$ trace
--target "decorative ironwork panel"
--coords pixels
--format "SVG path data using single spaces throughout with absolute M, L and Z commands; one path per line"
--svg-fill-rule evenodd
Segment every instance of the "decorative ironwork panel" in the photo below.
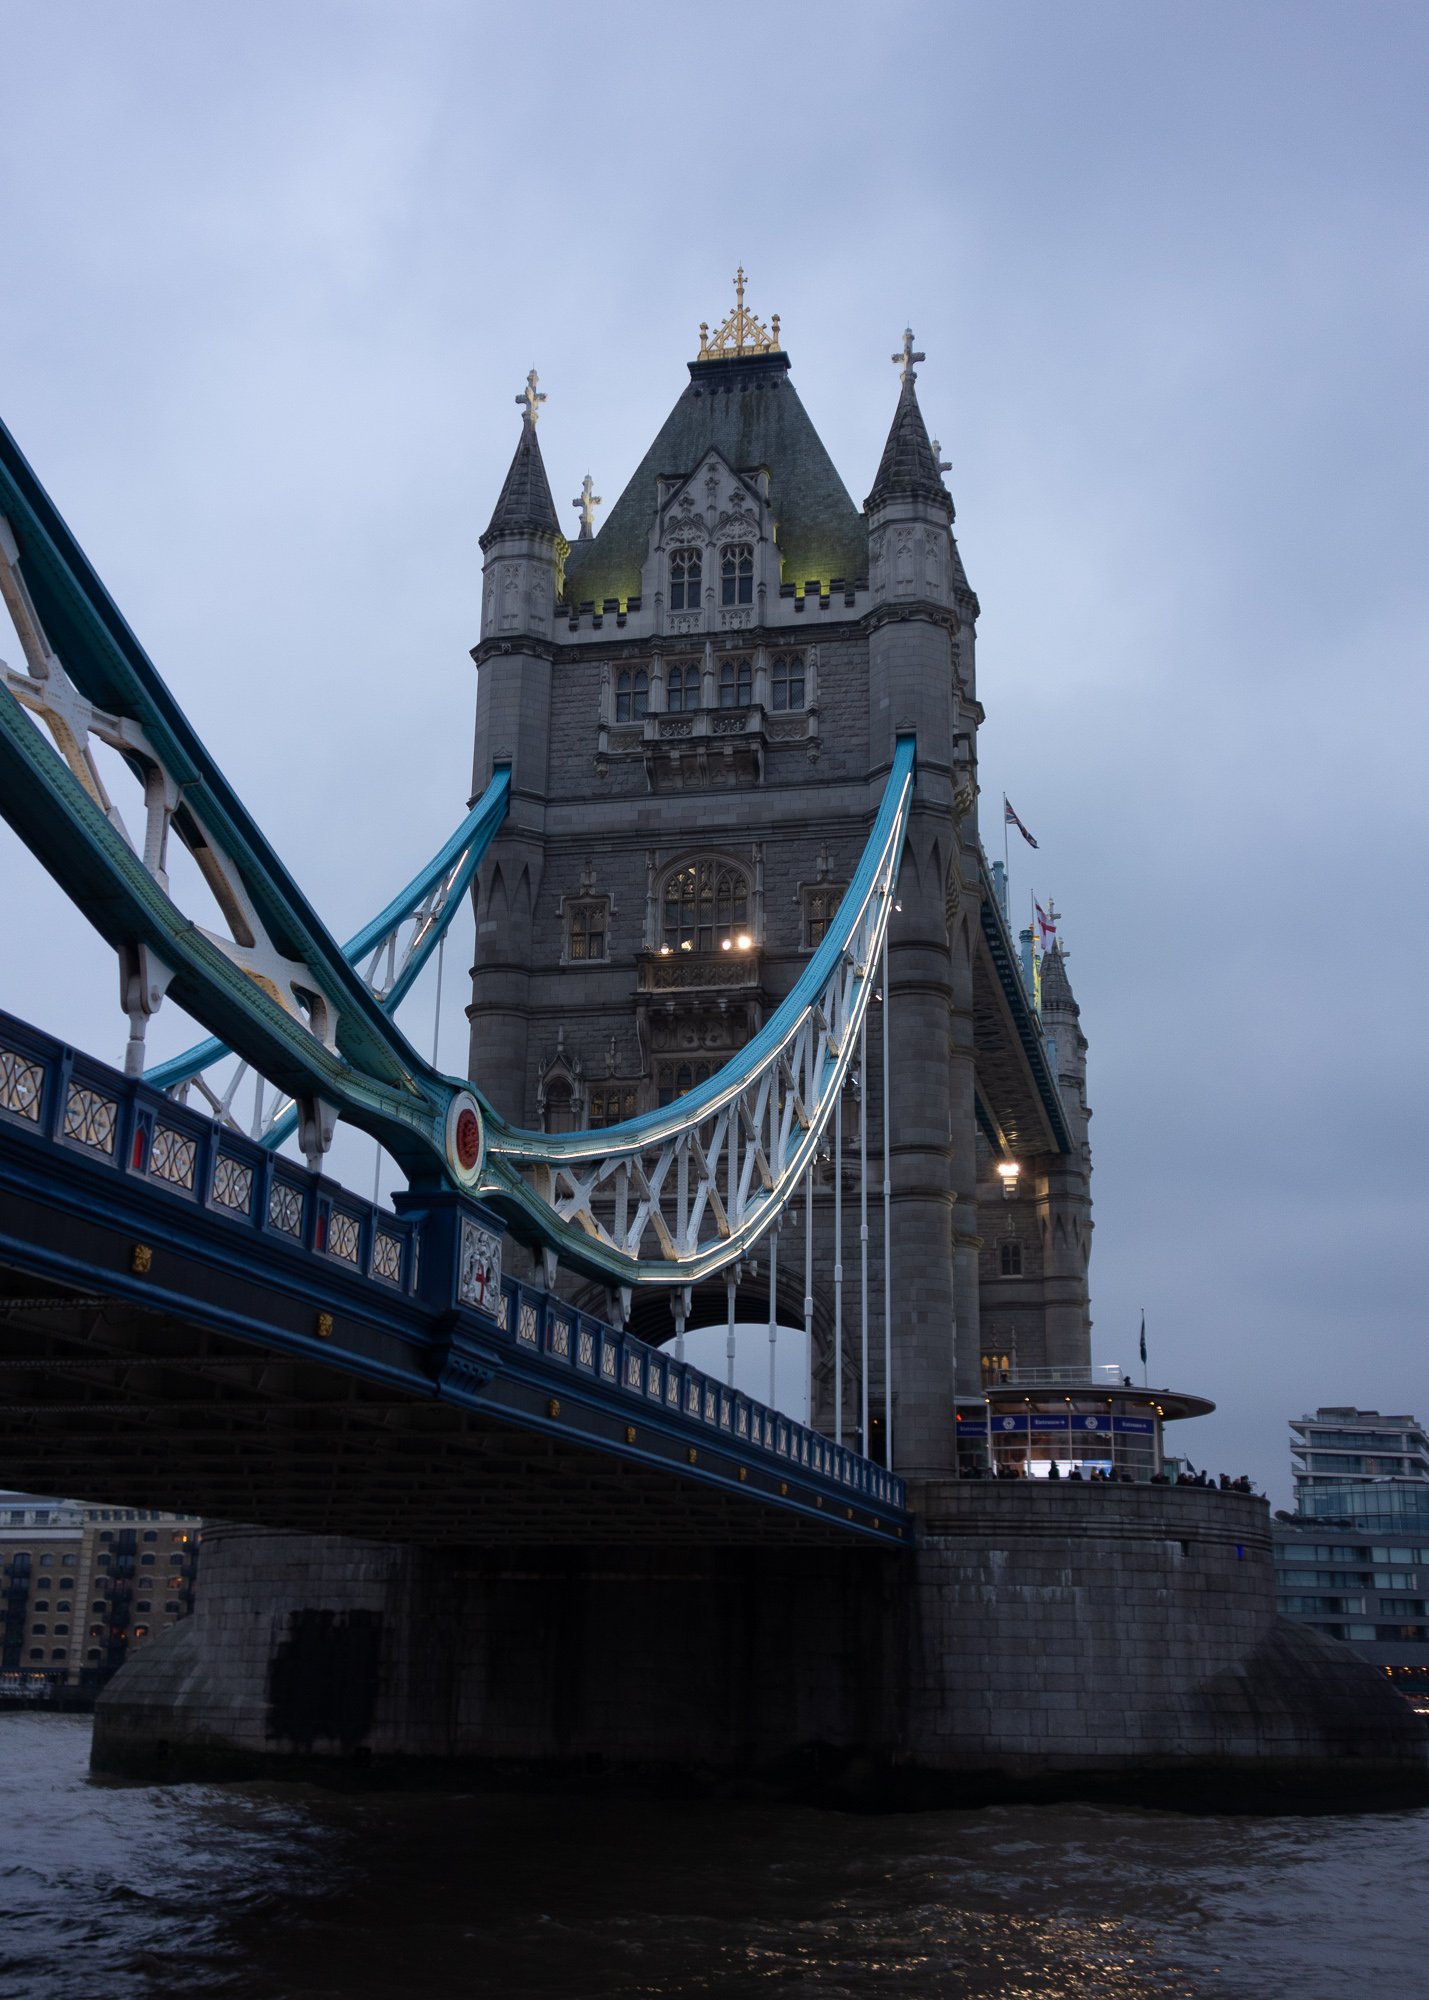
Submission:
M 594 1337 L 589 1329 L 582 1327 L 578 1333 L 577 1357 L 578 1365 L 585 1368 L 594 1368 Z
M 359 1261 L 360 1224 L 356 1217 L 336 1209 L 331 1212 L 328 1230 L 328 1249 L 331 1256 L 356 1265 Z
M 44 1071 L 41 1065 L 27 1060 L 13 1051 L 0 1048 L 0 1107 L 32 1122 L 39 1122 Z
M 509 1311 L 510 1303 L 508 1295 L 502 1290 L 499 1298 L 496 1317 L 502 1331 L 509 1331 Z
M 375 1232 L 372 1262 L 372 1275 L 380 1279 L 395 1284 L 400 1283 L 401 1259 L 401 1244 L 399 1239 L 388 1232 L 379 1229 Z
M 673 1408 L 678 1409 L 680 1398 L 679 1378 L 675 1367 L 667 1364 L 666 1377 L 666 1403 Z
M 302 1239 L 303 1199 L 300 1191 L 285 1181 L 275 1179 L 271 1185 L 268 1206 L 268 1220 L 271 1227 L 296 1239 Z
M 687 1391 L 686 1410 L 687 1414 L 697 1418 L 700 1414 L 700 1389 L 697 1381 L 689 1380 Z
M 652 1356 L 647 1365 L 647 1374 L 646 1391 L 648 1396 L 657 1401 L 661 1399 L 663 1392 L 661 1362 Z
M 713 1387 L 707 1385 L 704 1392 L 704 1405 L 703 1416 L 705 1421 L 712 1423 L 717 1420 L 717 1404 L 716 1393 Z
M 627 1388 L 638 1393 L 642 1387 L 641 1358 L 637 1352 L 629 1352 L 626 1358 L 626 1367 L 625 1382 Z
M 215 1165 L 212 1196 L 215 1204 L 245 1215 L 251 1213 L 253 1171 L 251 1167 L 229 1156 L 220 1154 Z
M 741 1406 L 736 1410 L 736 1434 L 747 1439 L 749 1435 L 749 1423 L 748 1412 L 745 1407 Z
M 75 1081 L 71 1081 L 67 1096 L 63 1125 L 64 1136 L 109 1155 L 114 1152 L 118 1103 Z
M 562 1318 L 553 1315 L 549 1325 L 549 1351 L 559 1358 L 568 1360 L 570 1356 L 570 1324 Z
M 480 1226 L 464 1215 L 461 1221 L 458 1294 L 462 1303 L 489 1313 L 494 1310 L 493 1302 L 500 1292 L 501 1270 L 501 1239 L 498 1233 Z M 504 1329 L 507 1323 L 503 1315 L 497 1314 Z
M 150 1154 L 149 1171 L 151 1176 L 186 1189 L 193 1189 L 197 1152 L 197 1139 L 160 1124 L 156 1128 Z
M 609 1340 L 602 1344 L 601 1363 L 601 1376 L 614 1382 L 617 1377 L 617 1357 L 615 1344 Z
M 538 1316 L 536 1308 L 530 1303 L 523 1302 L 520 1307 L 518 1322 L 517 1340 L 523 1344 L 534 1347 L 538 1346 Z
M 720 1399 L 720 1413 L 719 1420 L 721 1428 L 729 1429 L 731 1424 L 731 1403 L 728 1397 L 722 1395 Z

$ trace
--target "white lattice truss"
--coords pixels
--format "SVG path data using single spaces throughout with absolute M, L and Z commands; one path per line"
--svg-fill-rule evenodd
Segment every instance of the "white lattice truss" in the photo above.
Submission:
M 816 957 L 800 986 L 759 1037 L 714 1078 L 664 1111 L 601 1131 L 547 1136 L 493 1128 L 488 1133 L 488 1190 L 509 1189 L 514 1175 L 557 1221 L 568 1245 L 593 1250 L 625 1284 L 689 1283 L 737 1260 L 773 1226 L 821 1150 L 824 1134 L 846 1088 L 863 1086 L 855 1071 L 861 1028 L 872 1000 L 893 898 L 912 788 L 912 742 L 901 744 L 883 813 L 838 918 L 838 933 Z

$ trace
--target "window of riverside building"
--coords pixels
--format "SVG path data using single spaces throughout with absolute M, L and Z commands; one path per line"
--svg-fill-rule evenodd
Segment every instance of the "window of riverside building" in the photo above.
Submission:
M 92 1613 L 104 1613 L 107 1609 L 107 1605 L 106 1601 L 102 1599 L 92 1601 L 91 1608 Z
M 56 1624 L 53 1628 L 53 1635 L 57 1637 L 65 1637 L 69 1636 L 69 1626 L 64 1624 Z
M 619 723 L 640 719 L 646 715 L 648 707 L 649 677 L 647 669 L 622 669 L 617 676 L 616 689 L 615 720 Z
M 47 1625 L 43 1623 L 34 1623 L 31 1629 L 32 1636 L 43 1636 L 47 1634 Z
M 1419 1624 L 1378 1624 L 1373 1629 L 1375 1638 L 1382 1642 L 1412 1641 L 1423 1642 L 1429 1638 L 1429 1627 Z
M 140 1612 L 148 1612 L 151 1608 L 151 1600 L 138 1600 L 135 1605 L 135 1609 Z
M 724 709 L 748 706 L 752 699 L 752 663 L 747 657 L 722 661 L 720 669 L 719 706 Z
M 1000 1273 L 1007 1276 L 1022 1275 L 1022 1245 L 1015 1241 L 1003 1241 L 1000 1247 Z
M 709 953 L 733 946 L 741 936 L 746 937 L 749 918 L 749 881 L 740 868 L 706 859 L 685 866 L 668 877 L 663 891 L 662 944 L 669 949 Z
M 773 711 L 802 710 L 805 705 L 805 666 L 803 653 L 781 653 L 774 656 L 771 667 L 771 700 Z
M 43 1567 L 48 1567 L 53 1565 L 53 1556 L 50 1554 L 42 1554 L 39 1558 L 39 1564 Z
M 753 600 L 753 546 L 748 544 L 731 544 L 721 548 L 721 603 L 726 606 L 751 604 Z
M 1382 1597 L 1379 1606 L 1380 1613 L 1386 1617 L 1423 1618 L 1426 1608 L 1424 1599 L 1405 1597 Z
M 609 909 L 608 899 L 600 896 L 567 905 L 567 959 L 572 962 L 582 963 L 605 960 Z M 171 1560 L 183 1560 L 180 1555 Z
M 592 1129 L 604 1128 L 636 1117 L 638 1108 L 637 1091 L 633 1088 L 610 1087 L 591 1091 L 589 1098 L 589 1124 Z
M 96 1566 L 102 1568 L 106 1568 L 111 1566 L 112 1560 L 111 1556 L 107 1553 L 102 1553 L 96 1559 Z
M 91 1648 L 86 1651 L 85 1659 L 89 1662 L 94 1662 L 100 1660 L 102 1656 L 100 1648 Z
M 673 662 L 667 667 L 666 682 L 666 704 L 670 713 L 697 710 L 701 704 L 701 666 L 695 662 Z
M 99 1541 L 104 1544 L 112 1543 L 114 1539 L 114 1534 L 112 1530 L 103 1530 L 99 1536 Z
M 51 1655 L 52 1661 L 63 1661 L 67 1660 L 68 1654 L 68 1649 L 64 1647 L 52 1648 Z
M 178 1613 L 182 1611 L 182 1605 L 180 1601 L 176 1600 L 167 1601 L 164 1608 L 167 1613 Z
M 151 1543 L 157 1541 L 157 1535 L 155 1530 L 145 1530 L 141 1539 L 146 1543 Z
M 156 1556 L 152 1553 L 144 1553 L 140 1559 L 141 1565 L 153 1565 L 156 1561 Z
M 62 1557 L 62 1566 L 67 1567 L 72 1567 L 76 1566 L 76 1557 L 72 1554 L 67 1554 Z
M 41 1648 L 30 1648 L 28 1654 L 28 1658 L 32 1661 L 43 1661 L 44 1657 L 44 1650 Z
M 696 548 L 675 550 L 670 559 L 670 610 L 696 610 L 700 607 L 702 575 L 702 552 Z
M 49 1600 L 37 1599 L 32 1606 L 33 1610 L 39 1612 L 47 1612 L 51 1609 Z
M 92 1625 L 88 1630 L 88 1636 L 91 1638 L 102 1638 L 104 1635 L 104 1627 L 99 1625 Z

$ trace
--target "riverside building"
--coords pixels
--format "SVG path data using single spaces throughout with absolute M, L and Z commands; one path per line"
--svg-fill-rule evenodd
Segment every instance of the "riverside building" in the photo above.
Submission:
M 1278 1612 L 1332 1638 L 1348 1642 L 1429 1713 L 1429 1441 L 1416 1417 L 1332 1405 L 1290 1421 L 1296 1516 L 1273 1524 Z
M 195 1517 L 156 1510 L 109 1507 L 0 1490 L 0 1696 L 45 1697 L 67 1689 L 99 1689 L 136 1650 L 192 1612 L 201 1524 Z

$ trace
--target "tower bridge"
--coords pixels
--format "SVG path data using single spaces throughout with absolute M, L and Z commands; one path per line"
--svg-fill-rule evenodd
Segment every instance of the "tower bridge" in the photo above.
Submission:
M 926 1782 L 1275 1757 L 1328 1768 L 1352 1672 L 1275 1625 L 1263 1503 L 1201 1493 L 970 1481 L 991 1457 L 1030 1473 L 1058 1455 L 1057 1412 L 1015 1414 L 1018 1382 L 1093 1394 L 1088 1284 L 1092 1224 L 1084 1038 L 1061 951 L 1024 966 L 978 832 L 976 602 L 953 531 L 954 506 L 919 406 L 914 336 L 904 333 L 891 429 L 866 502 L 856 507 L 796 393 L 778 327 L 746 309 L 741 271 L 733 313 L 701 342 L 675 405 L 600 527 L 588 473 L 574 543 L 561 531 L 537 430 L 548 397 L 530 371 L 511 464 L 483 537 L 473 794 L 433 860 L 340 949 L 203 744 L 8 433 L 0 431 L 0 584 L 22 656 L 0 672 L 0 804 L 8 821 L 116 952 L 128 1038 L 122 1071 L 0 1015 L 0 1439 L 9 1479 L 249 1523 L 210 1534 L 200 1612 L 116 1680 L 103 1706 L 96 1754 L 111 1767 L 235 1768 L 295 1754 L 465 1757 L 493 1767 L 696 1764 L 750 1774 L 810 1749 Z M 476 913 L 467 1075 L 445 1075 L 404 1036 L 397 1011 L 468 895 Z M 810 1358 L 807 1423 L 734 1387 L 735 1319 L 801 1330 Z M 374 1136 L 408 1181 L 389 1206 L 363 1200 L 323 1171 L 339 1118 Z M 167 1000 L 200 1021 L 209 1039 L 146 1072 L 147 1028 Z M 1204 1403 L 1120 1386 L 1114 1422 L 1155 1430 Z M 1423 1752 L 1385 1709 L 1363 1732 L 1375 1768 L 1401 1775 Z M 299 1721 L 264 1694 L 296 1658 L 325 1696 Z M 1046 1701 L 1027 1665 L 1049 1645 L 1073 1660 L 1070 1703 Z M 176 840 L 197 865 L 218 916 L 185 908 L 168 864 Z M 725 1380 L 690 1365 L 688 1330 L 728 1326 Z M 101 747 L 134 782 L 125 800 L 106 789 Z M 1020 1442 L 1015 1465 L 995 1443 L 992 1408 Z

